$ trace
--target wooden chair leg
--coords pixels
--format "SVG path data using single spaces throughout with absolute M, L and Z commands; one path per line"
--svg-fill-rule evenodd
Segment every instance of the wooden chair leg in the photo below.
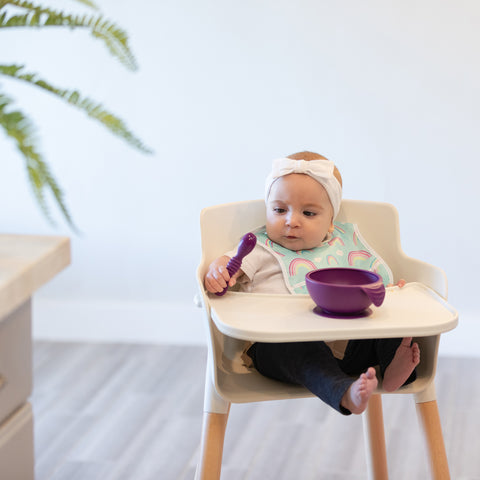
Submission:
M 382 404 L 381 394 L 374 394 L 370 399 L 366 410 L 363 415 L 364 432 L 367 458 L 368 475 L 370 479 L 381 480 L 388 480 L 388 471 L 386 451 Z
M 428 451 L 430 462 L 431 473 L 434 480 L 450 480 L 450 476 L 448 464 L 441 426 L 438 408 L 436 400 L 416 404 L 418 414 L 424 434 Z
M 200 455 L 199 461 L 196 472 L 195 480 L 220 480 L 225 432 L 228 418 L 228 413 L 216 413 L 204 412 L 202 435 Z

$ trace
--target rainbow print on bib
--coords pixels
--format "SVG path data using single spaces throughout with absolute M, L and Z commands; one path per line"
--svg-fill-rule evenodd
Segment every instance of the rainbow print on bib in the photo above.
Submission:
M 385 262 L 367 243 L 362 237 L 355 224 L 335 222 L 334 231 L 331 238 L 318 247 L 309 250 L 293 251 L 279 245 L 269 239 L 264 227 L 256 233 L 257 243 L 273 255 L 278 261 L 282 270 L 287 287 L 291 293 L 308 294 L 305 283 L 305 275 L 310 271 L 315 269 L 336 267 L 359 268 L 372 271 L 380 275 L 385 285 L 393 282 L 393 276 L 391 270 Z

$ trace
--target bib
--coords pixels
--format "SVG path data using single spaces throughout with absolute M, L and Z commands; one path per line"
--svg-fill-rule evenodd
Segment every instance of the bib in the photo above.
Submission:
M 331 239 L 319 246 L 310 250 L 292 251 L 274 242 L 268 238 L 265 227 L 256 233 L 257 243 L 273 255 L 279 262 L 287 288 L 292 293 L 307 294 L 305 275 L 311 270 L 337 267 L 358 268 L 375 272 L 381 276 L 385 285 L 393 282 L 393 276 L 391 270 L 382 258 L 378 256 L 362 237 L 355 224 L 334 222 L 334 230 Z

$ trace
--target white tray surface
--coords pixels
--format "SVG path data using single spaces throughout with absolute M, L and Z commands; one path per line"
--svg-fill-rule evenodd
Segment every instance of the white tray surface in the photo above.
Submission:
M 370 306 L 372 313 L 367 317 L 334 319 L 321 316 L 313 312 L 315 305 L 309 295 L 252 294 L 248 293 L 228 292 L 222 298 L 209 294 L 209 300 L 212 310 L 212 318 L 221 332 L 232 337 L 247 340 L 270 342 L 299 341 L 400 337 L 411 336 L 417 337 L 435 335 L 454 329 L 458 322 L 458 313 L 441 297 L 432 290 L 420 283 L 409 283 L 402 288 L 396 287 L 387 288 L 384 303 L 379 307 Z

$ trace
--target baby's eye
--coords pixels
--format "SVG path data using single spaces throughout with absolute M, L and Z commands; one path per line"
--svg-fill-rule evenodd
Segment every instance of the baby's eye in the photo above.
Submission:
M 272 210 L 276 213 L 280 214 L 285 213 L 286 209 L 280 207 L 276 207 Z
M 312 217 L 316 215 L 316 213 L 311 211 L 304 211 L 303 214 L 308 217 Z

